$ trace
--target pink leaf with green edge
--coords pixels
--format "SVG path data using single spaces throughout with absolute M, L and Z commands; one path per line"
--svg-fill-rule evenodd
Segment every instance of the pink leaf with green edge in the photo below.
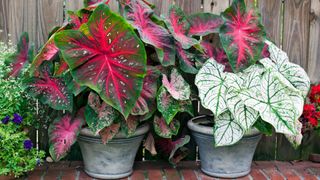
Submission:
M 163 85 L 171 95 L 174 99 L 179 100 L 189 100 L 191 92 L 190 86 L 189 85 L 184 79 L 177 69 L 172 69 L 170 76 L 170 82 L 168 78 L 164 73 L 162 76 L 162 83 Z
M 155 116 L 154 119 L 153 124 L 155 132 L 161 137 L 166 138 L 170 138 L 174 135 L 177 135 L 180 127 L 180 122 L 176 120 L 171 121 L 170 124 L 167 124 L 164 118 L 162 117 Z
M 185 145 L 190 142 L 190 136 L 186 135 L 185 137 L 181 138 L 178 139 L 174 141 L 171 139 L 163 139 L 165 138 L 156 139 L 156 148 L 163 154 L 169 157 L 169 162 L 174 165 L 175 165 L 188 155 L 189 151 L 187 148 L 183 147 Z
M 160 75 L 160 73 L 156 68 L 149 66 L 148 67 L 147 74 L 143 81 L 143 87 L 140 96 L 137 101 L 135 105 L 132 110 L 131 114 L 134 115 L 145 115 L 150 112 L 152 113 L 155 109 L 156 107 L 156 103 L 155 101 L 157 93 L 158 85 L 158 83 L 157 82 Z
M 127 120 L 123 120 L 121 123 L 121 131 L 124 132 L 127 136 L 128 137 L 132 136 L 135 132 L 138 125 L 140 121 L 140 117 L 138 116 L 129 115 L 128 119 Z
M 29 63 L 30 63 L 33 57 L 34 50 L 32 46 L 29 45 L 29 37 L 27 33 L 25 32 L 21 35 L 20 40 L 17 46 L 17 52 L 16 52 L 12 55 L 6 59 L 6 62 L 10 64 L 10 67 L 13 69 L 9 72 L 8 76 L 12 77 L 16 77 L 19 75 L 20 75 L 21 70 Z
M 202 40 L 201 45 L 204 50 L 204 58 L 206 59 L 213 58 L 219 63 L 225 66 L 224 72 L 232 72 L 232 69 L 230 64 L 228 60 L 228 58 L 223 48 L 216 47 L 212 44 L 208 42 Z
M 183 71 L 187 73 L 195 74 L 199 71 L 198 70 L 196 67 L 196 63 L 198 60 L 198 58 L 196 54 L 183 49 L 180 43 L 176 43 L 177 57 L 179 58 L 180 68 Z
M 56 32 L 52 34 L 48 40 L 41 49 L 39 53 L 37 54 L 32 63 L 30 70 L 31 74 L 32 74 L 35 76 L 39 76 L 39 68 L 44 61 L 53 61 L 53 58 L 54 60 L 57 55 L 58 57 L 59 50 L 56 46 L 54 42 L 54 37 L 56 33 L 64 30 L 67 26 L 68 25 L 63 25 L 65 26 L 60 27 Z
M 173 45 L 174 43 L 174 39 L 170 34 L 167 29 L 157 24 L 151 20 L 153 14 L 153 10 L 147 5 L 141 1 L 137 0 L 132 0 L 125 10 L 125 15 L 127 19 L 138 31 L 142 41 L 155 47 L 159 60 L 163 66 L 167 66 L 174 65 L 175 61 L 175 50 Z
M 100 3 L 105 2 L 103 3 L 107 4 L 111 1 L 109 0 L 84 0 L 84 6 L 86 7 L 90 6 L 97 5 Z
M 65 156 L 75 142 L 79 133 L 80 130 L 83 124 L 84 118 L 83 120 L 83 115 L 80 115 L 74 118 L 69 114 L 67 114 L 62 117 L 56 118 L 53 123 L 49 125 L 49 131 L 48 129 L 50 140 L 49 138 L 50 147 L 49 151 L 51 155 L 52 158 L 56 161 L 58 161 Z
M 55 35 L 55 42 L 69 66 L 73 77 L 79 84 L 87 86 L 99 93 L 100 97 L 107 103 L 119 111 L 127 118 L 141 93 L 143 83 L 143 79 L 146 73 L 146 54 L 143 43 L 139 39 L 130 25 L 120 16 L 110 11 L 107 5 L 101 4 L 94 11 L 87 24 L 90 35 L 85 34 L 79 31 L 73 30 L 66 30 Z
M 161 86 L 158 91 L 157 100 L 157 107 L 159 111 L 160 112 L 161 112 L 164 119 L 166 120 L 167 124 L 171 124 L 170 123 L 179 111 L 180 112 L 186 112 L 193 116 L 193 109 L 191 100 L 179 101 L 174 99 L 166 89 L 165 87 Z
M 204 36 L 212 33 L 216 33 L 218 32 L 220 27 L 223 23 L 223 21 L 220 16 L 210 13 L 197 13 L 189 16 L 188 17 L 188 22 L 189 20 L 191 27 L 190 25 L 189 35 L 194 36 L 192 35 L 200 36 Z
M 55 78 L 50 76 L 49 73 L 45 67 L 43 71 L 42 72 L 40 77 L 34 77 L 29 79 L 27 83 L 27 90 L 28 94 L 35 98 L 39 99 L 43 104 L 47 104 L 52 108 L 58 110 L 67 110 L 71 112 L 73 107 L 73 96 L 72 94 L 67 87 L 63 78 Z
M 225 23 L 221 26 L 219 35 L 223 47 L 227 55 L 233 71 L 238 71 L 256 62 L 260 58 L 261 52 L 264 46 L 265 32 L 263 27 L 260 22 L 260 14 L 257 13 L 252 9 L 247 10 L 245 4 L 244 0 L 234 0 L 231 6 L 227 9 L 221 14 L 225 21 Z
M 120 115 L 115 109 L 108 105 L 100 99 L 99 95 L 91 91 L 88 97 L 88 103 L 85 109 L 85 114 L 87 125 L 89 126 L 90 130 L 97 134 L 104 128 L 111 125 L 116 119 L 120 118 Z
M 173 36 L 177 41 L 181 43 L 183 49 L 188 49 L 194 45 L 199 43 L 196 39 L 189 37 L 188 36 L 190 28 L 190 24 L 187 19 L 187 18 L 184 13 L 179 7 L 175 6 L 171 6 L 169 9 L 168 19 L 166 22 L 167 25 L 169 30 L 173 35 Z
M 115 135 L 119 132 L 120 128 L 120 123 L 114 123 L 110 125 L 111 126 L 106 127 L 99 132 L 100 135 L 103 143 L 104 144 L 108 143 L 111 139 L 112 140 Z
M 80 28 L 83 24 L 88 22 L 90 16 L 91 15 L 86 12 L 80 12 L 80 15 L 79 15 L 76 13 L 72 11 L 68 11 L 69 19 L 70 17 L 69 24 L 73 25 L 72 26 L 72 29 L 76 30 Z

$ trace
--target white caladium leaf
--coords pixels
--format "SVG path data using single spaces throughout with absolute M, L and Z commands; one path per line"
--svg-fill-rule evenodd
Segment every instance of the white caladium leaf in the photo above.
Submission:
M 227 110 L 227 106 L 225 98 L 226 92 L 226 74 L 222 71 L 224 71 L 224 66 L 220 64 L 219 64 L 212 58 L 205 63 L 196 76 L 195 81 L 196 86 L 198 87 L 200 100 L 202 105 L 213 112 L 215 116 L 219 116 L 222 113 Z
M 306 97 L 308 93 L 310 86 L 310 80 L 307 74 L 303 68 L 296 64 L 292 63 L 290 63 L 287 54 L 280 49 L 275 45 L 269 41 L 265 43 L 267 43 L 269 47 L 268 49 L 270 53 L 270 58 L 275 64 L 275 66 L 271 68 L 275 71 L 277 71 L 281 74 L 296 88 L 301 92 L 304 97 Z M 279 79 L 282 80 L 282 78 Z
M 229 111 L 222 113 L 217 119 L 216 119 L 214 127 L 214 136 L 215 146 L 223 146 L 235 144 L 237 142 L 243 137 L 244 133 L 243 129 L 241 127 L 234 119 Z
M 228 85 L 228 91 L 227 89 L 226 99 L 228 107 L 235 120 L 243 129 L 245 131 L 249 130 L 256 121 L 258 119 L 259 115 L 258 111 L 257 111 L 250 107 L 246 106 L 239 95 L 239 91 L 243 88 L 244 80 L 237 76 L 237 75 L 230 73 L 227 74 L 227 79 L 226 81 Z M 255 73 L 251 73 L 246 77 L 251 77 L 247 83 L 250 87 L 255 78 L 250 74 L 254 74 Z M 259 78 L 259 74 L 256 70 L 257 77 Z
M 240 92 L 240 96 L 246 105 L 260 112 L 260 117 L 265 121 L 273 125 L 276 131 L 277 132 L 287 134 L 295 134 L 297 133 L 295 128 L 296 114 L 294 106 L 292 100 L 288 94 L 288 90 L 279 80 L 276 75 L 271 71 L 269 70 L 265 72 L 260 81 L 256 81 L 255 86 L 253 83 L 253 88 L 245 90 Z
M 188 100 L 190 97 L 191 92 L 189 84 L 185 81 L 181 74 L 179 73 L 177 69 L 172 69 L 172 71 L 170 75 L 170 82 L 165 74 L 163 74 L 162 82 L 164 87 L 165 87 L 175 100 Z
M 300 121 L 296 121 L 296 129 L 298 132 L 298 134 L 296 135 L 289 135 L 285 134 L 285 136 L 288 140 L 293 146 L 294 147 L 296 148 L 301 144 L 303 136 L 301 132 L 303 126 L 301 122 Z
M 302 115 L 303 111 L 304 102 L 304 98 L 300 95 L 294 92 L 290 92 L 292 93 L 289 93 L 289 95 L 293 103 L 294 109 L 296 113 L 296 117 L 298 118 Z

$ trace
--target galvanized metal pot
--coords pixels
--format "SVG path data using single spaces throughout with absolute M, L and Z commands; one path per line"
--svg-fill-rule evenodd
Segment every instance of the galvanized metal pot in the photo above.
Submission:
M 196 142 L 199 148 L 199 152 L 201 163 L 201 169 L 204 173 L 214 177 L 229 178 L 235 178 L 239 177 L 244 176 L 250 173 L 251 169 L 251 165 L 253 157 L 256 147 L 258 143 L 261 138 L 261 133 L 257 130 L 253 130 L 245 135 L 239 142 L 234 145 L 222 147 L 214 147 L 213 127 L 204 125 L 202 125 L 208 123 L 207 116 L 199 116 L 188 121 L 188 126 L 192 133 L 192 135 Z
M 105 146 L 102 142 L 100 136 L 96 136 L 87 128 L 83 128 L 80 133 L 78 140 L 81 150 L 83 158 L 84 164 L 84 169 L 87 174 L 95 178 L 106 179 L 117 179 L 122 178 L 128 176 L 132 173 L 132 169 L 134 162 L 136 154 L 144 136 L 149 130 L 149 125 L 145 124 L 138 128 L 135 133 L 132 137 L 128 138 L 123 134 L 119 133 L 109 142 Z

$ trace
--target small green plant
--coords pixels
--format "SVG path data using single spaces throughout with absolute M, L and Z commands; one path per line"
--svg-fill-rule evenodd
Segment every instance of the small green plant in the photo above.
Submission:
M 7 45 L 4 43 L 0 42 L 0 110 L 0 120 L 1 118 L 0 127 L 0 175 L 13 175 L 18 177 L 29 171 L 33 170 L 37 164 L 40 164 L 41 160 L 44 156 L 44 152 L 42 151 L 38 152 L 33 146 L 32 142 L 28 136 L 28 128 L 37 124 L 34 118 L 36 114 L 35 103 L 37 102 L 27 95 L 23 86 L 23 82 L 25 81 L 24 74 L 26 73 L 27 67 L 23 68 L 19 77 L 11 65 L 11 61 L 20 57 L 22 42 L 27 41 L 27 36 L 25 33 L 21 38 L 20 42 L 18 46 L 18 50 L 16 53 L 16 47 L 11 45 Z
M 41 159 L 45 155 L 43 151 L 39 151 L 35 148 L 33 148 L 33 144 L 27 135 L 27 132 L 23 130 L 25 123 L 22 118 L 19 114 L 15 113 L 12 117 L 6 115 L 2 120 L 0 124 L 0 175 L 13 175 L 16 177 L 18 177 L 29 171 L 33 170 L 35 167 L 41 163 Z

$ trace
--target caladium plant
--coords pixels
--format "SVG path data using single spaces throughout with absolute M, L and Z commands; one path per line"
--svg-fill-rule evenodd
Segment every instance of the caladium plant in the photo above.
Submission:
M 48 40 L 40 50 L 32 62 L 29 80 L 26 85 L 31 95 L 55 110 L 62 111 L 65 115 L 59 117 L 51 124 L 49 133 L 51 145 L 50 152 L 54 160 L 59 160 L 63 158 L 76 140 L 78 134 L 82 127 L 87 127 L 95 134 L 100 136 L 103 143 L 107 143 L 113 139 L 117 133 L 125 133 L 128 137 L 134 134 L 137 127 L 142 123 L 151 123 L 155 134 L 159 137 L 166 138 L 177 136 L 180 128 L 180 123 L 177 114 L 185 112 L 193 116 L 193 110 L 191 102 L 191 88 L 185 77 L 186 73 L 195 74 L 199 69 L 196 65 L 197 60 L 203 62 L 202 50 L 198 44 L 198 36 L 213 32 L 217 32 L 222 20 L 219 16 L 206 13 L 186 16 L 178 6 L 172 6 L 170 14 L 173 19 L 167 21 L 153 13 L 153 5 L 144 0 L 130 0 L 120 1 L 123 9 L 123 15 L 111 11 L 108 6 L 109 0 L 85 0 L 84 8 L 74 12 L 69 11 L 67 21 L 60 27 L 54 28 Z M 182 146 L 188 142 L 190 138 L 185 138 L 182 143 L 178 143 L 170 151 L 171 156 Z M 176 23 L 180 18 L 188 25 L 184 27 Z M 81 119 L 76 115 L 81 111 Z M 169 29 L 165 23 L 170 23 Z M 192 43 L 184 42 L 189 39 Z M 179 64 L 175 59 L 179 57 Z M 195 57 L 190 59 L 189 55 Z
M 238 73 L 224 72 L 224 66 L 220 64 L 212 58 L 207 61 L 200 70 L 196 77 L 195 82 L 199 90 L 199 95 L 202 105 L 212 111 L 215 117 L 214 132 L 215 146 L 232 145 L 241 139 L 244 134 L 254 127 L 260 128 L 254 124 L 259 118 L 273 126 L 276 132 L 292 136 L 299 136 L 298 128 L 300 123 L 298 119 L 302 113 L 305 98 L 310 86 L 310 81 L 305 71 L 299 66 L 290 62 L 288 56 L 271 42 L 266 40 L 265 43 L 268 44 L 268 49 L 270 53 L 270 57 L 259 60 L 257 64 L 252 65 L 243 71 Z

